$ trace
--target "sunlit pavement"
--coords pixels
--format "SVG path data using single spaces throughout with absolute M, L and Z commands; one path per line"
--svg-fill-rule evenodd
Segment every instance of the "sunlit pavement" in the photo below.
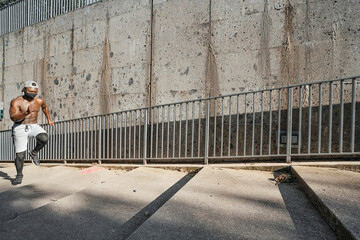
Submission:
M 300 163 L 292 166 L 281 164 L 243 165 L 239 164 L 231 165 L 146 166 L 104 165 L 70 167 L 50 165 L 37 167 L 30 165 L 25 165 L 23 183 L 14 187 L 11 183 L 16 174 L 15 167 L 11 164 L 0 164 L 0 239 L 190 239 L 337 239 L 335 237 L 360 239 L 359 227 L 360 219 L 360 164 L 354 163 L 348 164 L 341 163 L 314 164 L 310 167 Z

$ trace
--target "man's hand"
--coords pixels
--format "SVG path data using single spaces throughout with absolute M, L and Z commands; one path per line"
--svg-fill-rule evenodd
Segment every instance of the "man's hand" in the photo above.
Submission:
M 28 107 L 27 111 L 24 113 L 27 113 L 27 115 L 31 114 L 32 111 L 33 113 L 33 106 L 30 104 Z
M 53 121 L 49 120 L 48 123 L 50 126 L 54 126 L 55 125 Z

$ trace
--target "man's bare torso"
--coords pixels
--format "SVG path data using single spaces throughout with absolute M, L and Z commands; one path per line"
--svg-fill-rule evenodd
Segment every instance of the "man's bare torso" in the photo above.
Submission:
M 15 108 L 21 112 L 25 112 L 29 111 L 30 112 L 21 122 L 21 124 L 36 124 L 38 119 L 38 114 L 42 106 L 45 104 L 44 99 L 37 97 L 30 101 L 23 98 L 25 97 L 21 96 L 20 96 L 15 99 L 14 99 L 12 103 L 14 108 Z

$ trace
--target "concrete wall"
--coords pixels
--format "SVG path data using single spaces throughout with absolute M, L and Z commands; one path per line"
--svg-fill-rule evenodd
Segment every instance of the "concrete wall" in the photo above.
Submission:
M 0 124 L 0 129 L 8 129 L 13 123 L 9 120 L 8 109 L 11 99 L 21 94 L 22 83 L 27 80 L 35 80 L 41 84 L 41 96 L 45 98 L 51 110 L 51 116 L 55 121 L 173 102 L 292 84 L 359 75 L 360 63 L 360 27 L 360 5 L 358 0 L 338 1 L 288 0 L 105 0 L 102 2 L 8 34 L 0 37 L 0 60 L 3 64 L 0 70 L 0 101 L 4 102 L 5 118 Z

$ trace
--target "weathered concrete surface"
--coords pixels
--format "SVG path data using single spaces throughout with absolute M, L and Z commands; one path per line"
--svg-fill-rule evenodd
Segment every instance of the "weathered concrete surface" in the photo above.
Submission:
M 24 176 L 22 184 L 20 185 L 13 186 L 11 182 L 15 179 L 16 173 L 16 169 L 14 164 L 9 164 L 7 165 L 1 165 L 0 170 L 0 175 L 1 179 L 0 184 L 0 192 L 3 192 L 8 190 L 25 186 L 33 183 L 42 179 L 51 178 L 52 175 L 57 172 L 58 167 L 57 166 L 49 167 L 37 167 L 32 164 L 25 164 L 23 171 Z
M 305 190 L 331 227 L 335 229 L 339 236 L 343 239 L 360 239 L 360 173 L 353 171 L 347 171 L 329 168 L 307 167 L 294 166 L 293 170 L 299 177 Z
M 40 82 L 40 95 L 45 98 L 50 107 L 53 120 L 60 120 L 159 104 L 186 100 L 306 82 L 358 75 L 360 66 L 359 33 L 359 14 L 360 8 L 357 0 L 344 1 L 280 0 L 254 0 L 250 1 L 232 0 L 167 1 L 161 0 L 150 1 L 146 0 L 132 1 L 108 0 L 13 32 L 0 37 L 0 82 L 0 101 L 4 102 L 5 119 L 0 124 L 0 129 L 8 129 L 12 125 L 8 113 L 8 109 L 11 99 L 21 94 L 22 83 L 29 79 Z
M 169 192 L 176 184 L 181 185 L 177 188 L 182 188 L 182 181 L 187 173 L 174 171 L 168 171 L 160 169 L 144 168 L 139 168 L 124 174 L 113 177 L 86 189 L 37 209 L 23 214 L 12 220 L 4 222 L 0 227 L 1 239 L 125 239 L 126 235 L 130 235 L 133 228 L 137 229 L 140 220 L 145 216 L 147 220 L 149 212 L 157 210 L 161 205 L 159 201 L 164 194 Z M 153 203 L 153 209 L 144 212 L 140 211 Z M 64 186 L 59 182 L 58 187 Z M 26 195 L 20 199 L 27 199 Z M 137 219 L 137 213 L 141 213 Z
M 293 185 L 281 184 L 277 186 L 267 180 L 274 177 L 271 173 L 267 172 L 252 171 L 207 167 L 202 170 L 170 200 L 132 234 L 129 239 L 187 239 L 191 238 L 202 239 L 329 239 L 336 239 L 335 235 L 324 222 L 300 189 Z
M 87 188 L 92 185 L 103 181 L 119 173 L 115 171 L 110 171 L 105 169 L 99 170 L 95 172 L 84 174 L 81 173 L 80 169 L 60 166 L 50 169 L 42 168 L 42 172 L 49 170 L 50 173 L 41 174 L 35 169 L 34 173 L 38 172 L 36 176 L 30 174 L 27 178 L 25 174 L 25 179 L 32 178 L 32 183 L 24 182 L 24 185 L 19 185 L 6 191 L 2 191 L 0 194 L 0 222 L 5 222 L 18 217 L 18 216 L 35 209 L 62 198 L 80 190 Z

